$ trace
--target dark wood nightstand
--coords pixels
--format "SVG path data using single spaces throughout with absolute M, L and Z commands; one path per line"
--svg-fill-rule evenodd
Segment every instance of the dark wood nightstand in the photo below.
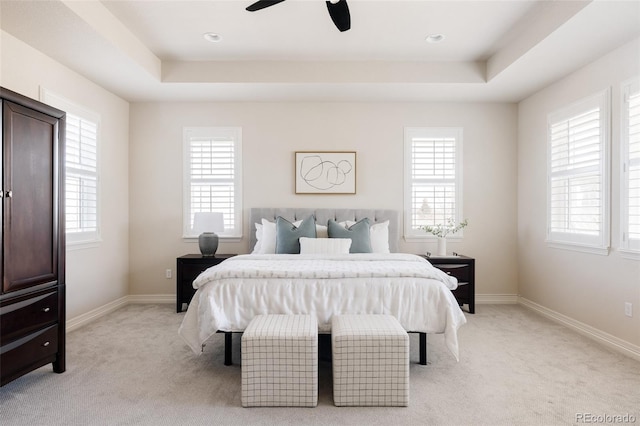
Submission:
M 182 312 L 183 302 L 188 305 L 196 291 L 193 287 L 192 284 L 199 274 L 210 267 L 216 265 L 236 254 L 217 254 L 212 257 L 206 257 L 199 254 L 189 254 L 177 258 L 177 312 Z
M 443 256 L 423 255 L 433 266 L 458 279 L 458 285 L 457 289 L 452 291 L 460 306 L 467 304 L 469 313 L 475 314 L 475 259 L 465 256 L 455 254 L 451 256 Z

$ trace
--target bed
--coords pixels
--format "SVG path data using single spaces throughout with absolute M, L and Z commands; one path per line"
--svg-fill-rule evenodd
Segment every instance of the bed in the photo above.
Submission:
M 203 272 L 194 282 L 195 293 L 178 332 L 195 354 L 201 353 L 204 345 L 216 332 L 225 332 L 225 364 L 231 364 L 231 336 L 244 330 L 254 316 L 260 314 L 313 314 L 318 317 L 319 333 L 330 333 L 331 316 L 339 314 L 393 314 L 408 332 L 415 332 L 420 334 L 420 364 L 426 364 L 426 334 L 444 334 L 445 345 L 457 360 L 459 356 L 457 330 L 467 321 L 451 291 L 457 287 L 456 280 L 434 267 L 420 256 L 397 252 L 399 223 L 397 211 L 388 210 L 306 209 L 269 209 L 261 208 L 250 211 L 252 254 L 235 256 Z M 315 253 L 302 246 L 302 254 L 273 254 L 268 246 L 267 229 L 271 224 L 284 219 L 302 229 L 309 217 L 315 218 L 316 234 L 320 237 L 323 232 L 321 228 L 331 220 L 343 226 L 348 226 L 368 218 L 371 242 L 376 241 L 374 253 Z M 340 239 L 329 238 L 323 241 L 299 238 L 306 243 L 338 243 Z

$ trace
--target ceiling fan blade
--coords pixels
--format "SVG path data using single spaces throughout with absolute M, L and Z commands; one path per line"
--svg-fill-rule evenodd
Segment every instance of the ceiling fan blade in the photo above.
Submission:
M 285 0 L 260 0 L 256 2 L 247 7 L 246 10 L 252 12 L 260 10 L 274 5 L 282 2 Z
M 332 20 L 337 28 L 342 32 L 349 30 L 351 26 L 350 15 L 349 9 L 346 0 L 340 0 L 334 3 L 330 1 L 326 1 L 327 7 Z

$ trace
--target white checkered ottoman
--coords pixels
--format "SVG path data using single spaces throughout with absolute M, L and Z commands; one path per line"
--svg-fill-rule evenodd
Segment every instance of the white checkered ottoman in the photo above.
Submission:
M 409 400 L 409 336 L 394 316 L 386 315 L 337 315 L 332 317 L 332 330 L 333 397 L 335 406 L 408 406 Z
M 250 323 L 242 335 L 241 344 L 241 398 L 243 407 L 268 406 L 294 406 L 313 407 L 317 406 L 318 390 L 318 328 L 315 316 L 305 315 L 258 315 Z

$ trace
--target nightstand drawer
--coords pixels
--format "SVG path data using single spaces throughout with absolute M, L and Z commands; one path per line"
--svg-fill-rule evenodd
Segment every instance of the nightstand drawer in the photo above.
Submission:
M 433 266 L 441 270 L 447 274 L 453 276 L 458 279 L 459 282 L 469 282 L 470 278 L 470 266 L 461 264 L 433 264 Z
M 181 312 L 184 303 L 188 304 L 191 300 L 196 291 L 193 287 L 193 281 L 203 272 L 213 266 L 220 264 L 225 260 L 236 255 L 230 254 L 224 254 L 208 257 L 195 254 L 182 256 L 177 258 L 177 277 L 176 275 L 177 284 L 176 288 L 177 312 Z
M 213 265 L 207 264 L 182 264 L 181 267 L 181 279 L 183 282 L 187 282 L 191 283 L 203 272 Z
M 437 256 L 423 255 L 435 268 L 439 269 L 447 274 L 457 278 L 458 282 L 458 287 L 452 292 L 460 306 L 464 305 L 468 305 L 469 313 L 475 313 L 475 259 L 470 257 L 456 254 L 452 256 Z

